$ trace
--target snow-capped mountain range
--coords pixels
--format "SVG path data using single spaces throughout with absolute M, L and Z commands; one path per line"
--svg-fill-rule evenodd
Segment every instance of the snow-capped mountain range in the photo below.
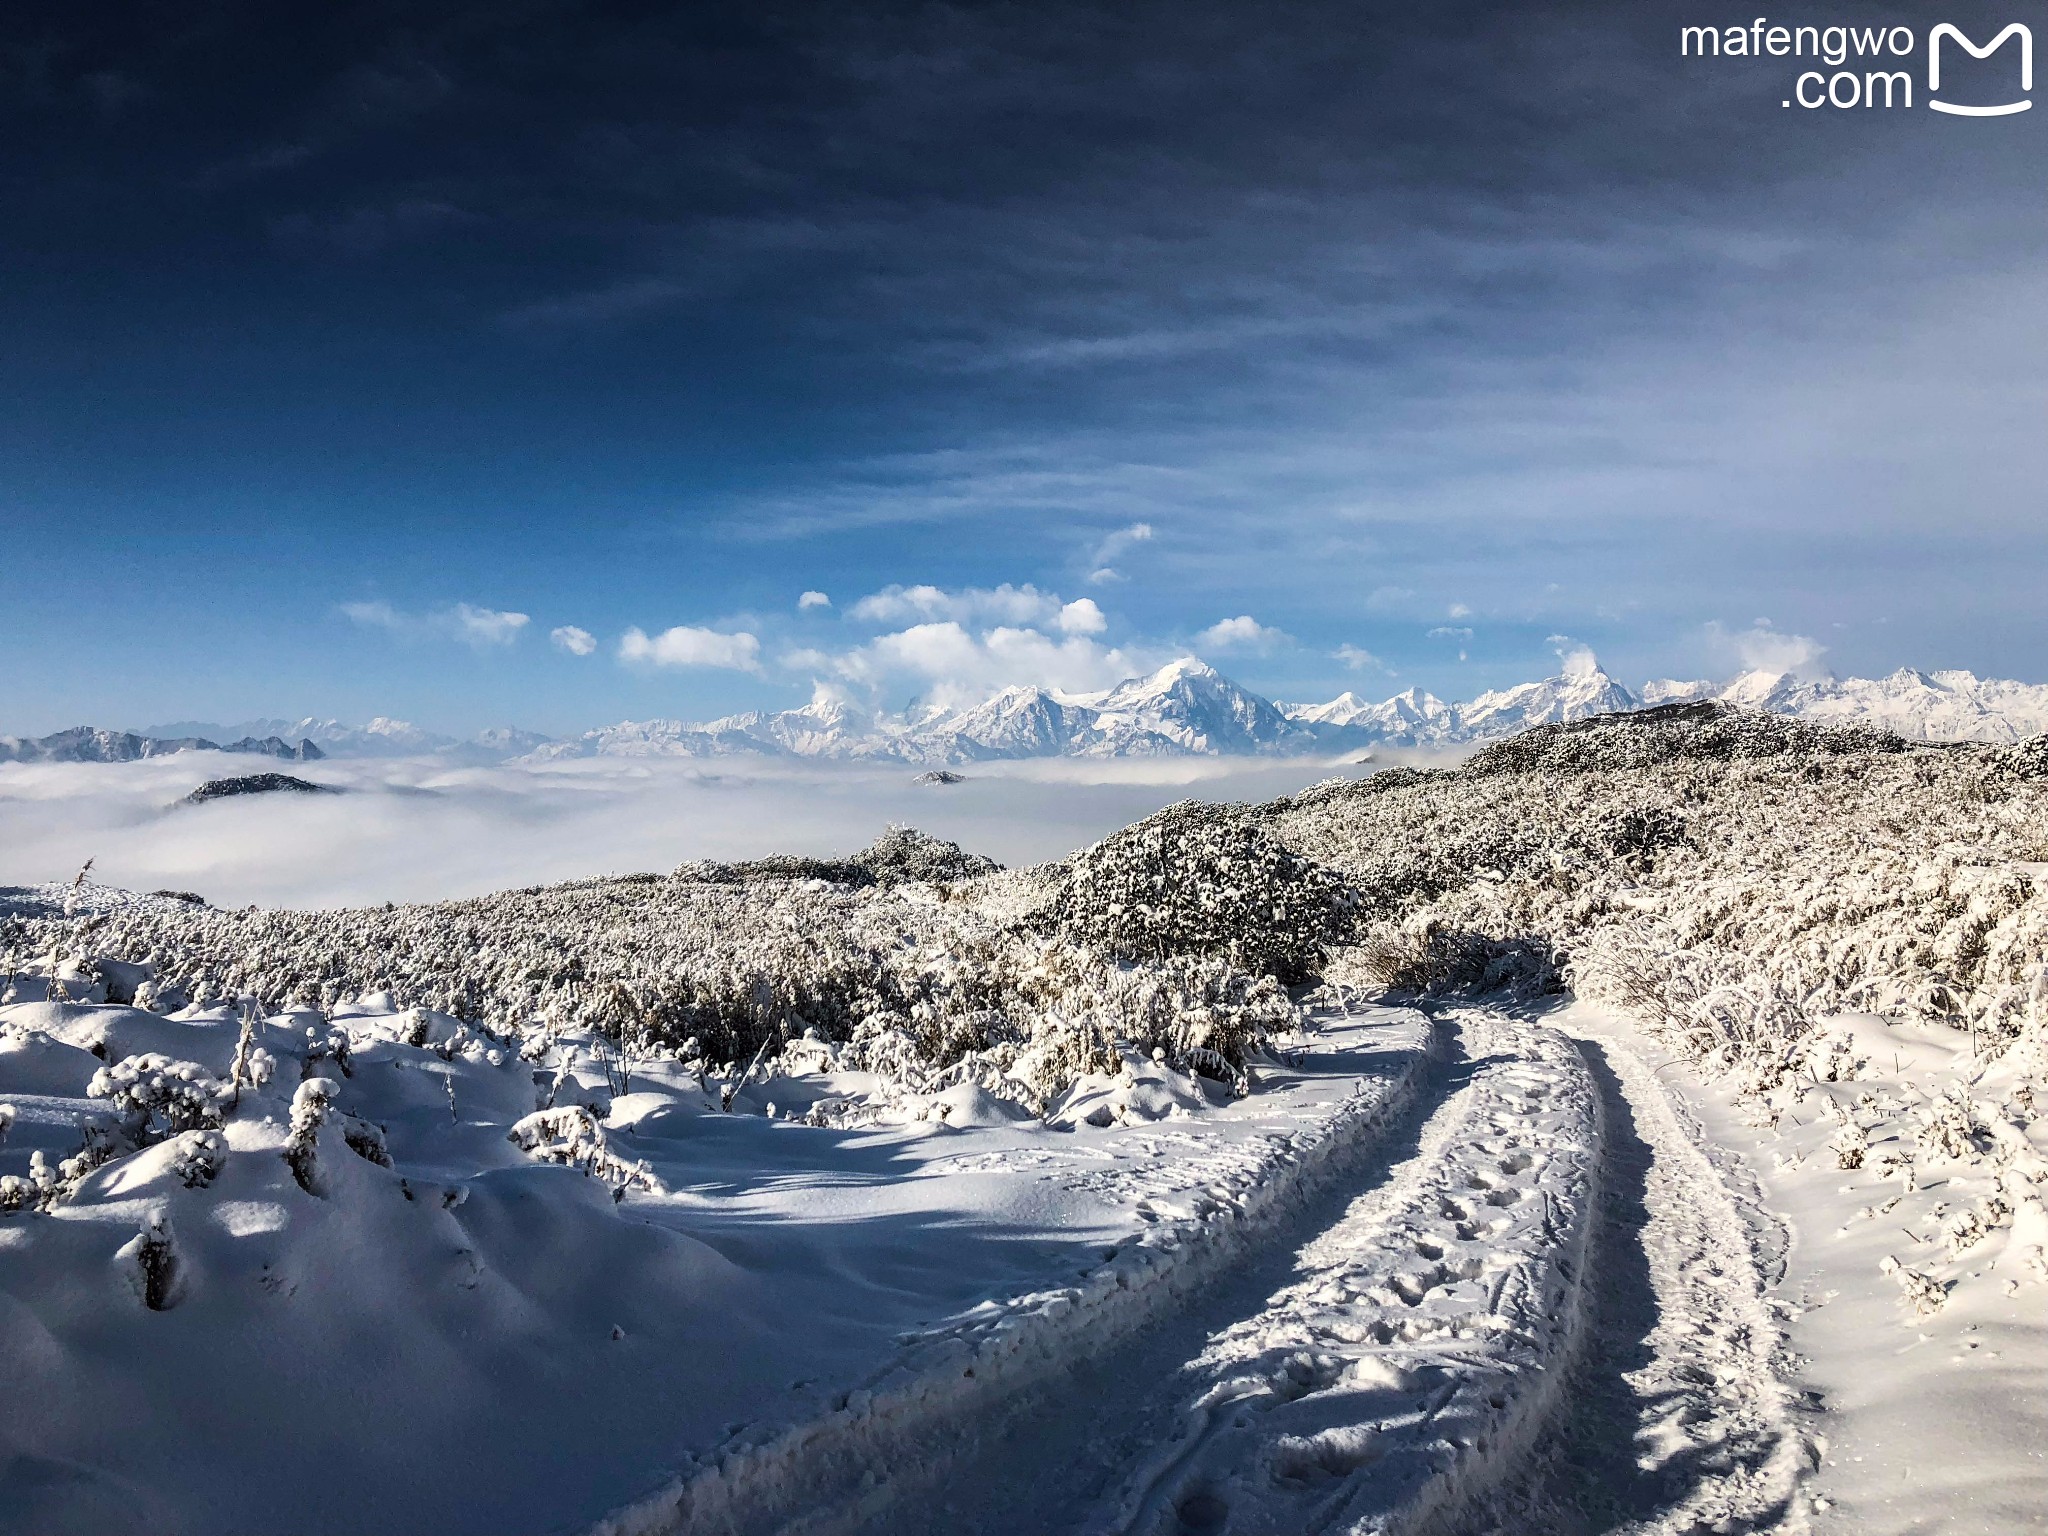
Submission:
M 39 738 L 0 737 L 0 762 L 124 762 L 188 751 L 215 751 L 266 756 L 284 760 L 311 761 L 327 755 L 310 739 L 286 740 L 273 733 L 260 738 L 246 731 L 237 739 L 229 739 L 232 733 L 215 732 L 219 740 L 193 734 L 121 732 L 80 726 Z
M 2048 732 L 2048 686 L 1982 679 L 1967 671 L 1899 671 L 1880 679 L 1803 679 L 1789 673 L 1749 672 L 1727 682 L 1656 680 L 1633 692 L 1588 661 L 1559 675 L 1450 704 L 1414 687 L 1375 703 L 1349 691 L 1321 704 L 1274 704 L 1189 656 L 1152 673 L 1091 694 L 1012 686 L 967 709 L 921 708 L 902 715 L 872 712 L 824 688 L 800 709 L 745 712 L 700 724 L 666 719 L 619 723 L 563 739 L 506 727 L 456 739 L 381 716 L 360 727 L 317 718 L 256 720 L 228 726 L 186 720 L 131 733 L 77 728 L 36 740 L 0 737 L 0 761 L 119 761 L 183 750 L 225 750 L 287 757 L 436 755 L 473 763 L 607 757 L 719 757 L 746 755 L 936 766 L 1035 757 L 1234 756 L 1332 755 L 1381 747 L 1452 749 L 1498 739 L 1536 725 L 1701 698 L 1816 720 L 1863 723 L 1926 740 L 2009 742 Z

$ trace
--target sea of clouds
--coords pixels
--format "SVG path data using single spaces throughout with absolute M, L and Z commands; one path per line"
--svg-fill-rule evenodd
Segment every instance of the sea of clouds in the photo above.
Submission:
M 280 765 L 298 776 L 348 791 L 338 795 L 280 793 L 180 804 L 202 780 L 256 772 L 247 757 L 192 753 L 122 764 L 0 764 L 0 886 L 71 879 L 89 858 L 94 881 L 127 888 L 192 890 L 217 905 L 333 906 L 465 896 L 510 887 L 609 873 L 667 870 L 688 859 L 851 853 L 892 824 L 909 824 L 1014 866 L 1055 858 L 1180 799 L 1263 800 L 1349 769 L 1321 763 L 1180 759 L 1002 763 L 969 770 L 960 784 L 923 785 L 904 767 L 614 759 L 482 768 L 411 759 Z

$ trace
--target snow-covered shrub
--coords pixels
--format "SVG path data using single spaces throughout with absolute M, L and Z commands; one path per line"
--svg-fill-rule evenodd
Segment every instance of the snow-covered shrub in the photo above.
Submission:
M 1367 898 L 1361 941 L 1386 973 L 1429 972 L 1414 936 L 1430 931 L 1538 946 L 1556 952 L 1575 991 L 1643 1018 L 1700 1058 L 1744 1059 L 1760 1084 L 1807 1066 L 1798 1043 L 1818 1016 L 1853 1011 L 1954 1023 L 1994 1050 L 2048 1028 L 2048 888 L 2026 866 L 2042 857 L 2048 782 L 2028 774 L 2038 748 L 1920 747 L 1871 730 L 1829 727 L 1715 706 L 1680 706 L 1539 729 L 1486 749 L 1458 771 L 1378 775 L 1355 785 L 1322 787 L 1257 813 L 1277 838 L 1343 873 Z
M 640 1160 L 628 1162 L 610 1151 L 603 1128 L 589 1109 L 578 1104 L 538 1111 L 514 1123 L 506 1138 L 537 1160 L 578 1168 L 612 1187 L 616 1200 L 631 1186 L 654 1192 L 660 1187 L 648 1165 Z
M 146 1218 L 137 1234 L 116 1251 L 114 1258 L 145 1306 L 152 1311 L 164 1311 L 175 1305 L 180 1296 L 181 1265 L 168 1223 L 161 1214 L 152 1214 Z
M 1857 1120 L 1851 1118 L 1846 1121 L 1834 1139 L 1832 1147 L 1836 1154 L 1838 1168 L 1845 1171 L 1862 1168 L 1869 1149 L 1867 1132 Z
M 229 1153 L 228 1141 L 219 1131 L 194 1130 L 181 1133 L 176 1139 L 171 1171 L 186 1188 L 205 1187 L 225 1168 Z
M 302 1081 L 295 1091 L 291 1106 L 287 1141 L 282 1154 L 297 1183 L 309 1194 L 324 1195 L 319 1168 L 319 1134 L 331 1113 L 340 1090 L 331 1078 L 313 1077 Z
M 1938 1313 L 1946 1303 L 1949 1287 L 1935 1278 L 1901 1263 L 1895 1256 L 1887 1255 L 1879 1264 L 1880 1271 L 1894 1278 L 1916 1317 Z
M 363 1159 L 379 1166 L 389 1168 L 393 1165 L 384 1133 L 380 1126 L 354 1116 L 345 1115 L 341 1118 L 344 1144 Z
M 337 1029 L 331 1029 L 323 1033 L 315 1026 L 308 1026 L 305 1032 L 307 1044 L 301 1060 L 302 1075 L 308 1078 L 318 1074 L 322 1064 L 331 1061 L 344 1079 L 353 1076 L 352 1045 L 347 1032 Z
M 1914 1117 L 1916 1141 L 1924 1158 L 1936 1155 L 1959 1161 L 1974 1160 L 1983 1150 L 1989 1134 L 1985 1119 L 1966 1090 L 1959 1085 L 1951 1084 L 1920 1107 Z
M 1242 970 L 1300 983 L 1318 972 L 1331 949 L 1351 937 L 1358 897 L 1341 877 L 1230 813 L 1186 802 L 1135 824 L 1070 858 L 1043 920 L 1054 932 L 1122 959 L 1152 961 L 1191 956 L 1218 956 Z
M 125 1129 L 137 1145 L 146 1145 L 188 1130 L 217 1129 L 223 1122 L 224 1087 L 201 1065 L 154 1053 L 126 1057 L 97 1071 L 86 1089 L 90 1097 L 107 1099 L 123 1118 Z
M 1527 995 L 1547 995 L 1562 991 L 1563 984 L 1554 953 L 1540 940 L 1521 937 L 1502 938 L 1452 929 L 1430 917 L 1417 922 L 1374 930 L 1333 968 L 1339 981 L 1354 972 L 1383 988 L 1441 997 L 1462 992 L 1486 993 L 1508 990 Z
M 985 856 L 967 853 L 958 844 L 928 835 L 908 826 L 892 825 L 865 851 L 856 857 L 879 884 L 911 882 L 939 883 L 973 878 L 996 872 L 1000 866 Z
M 958 845 L 905 826 L 891 826 L 864 851 L 842 859 L 782 855 L 740 862 L 696 861 L 679 867 L 676 876 L 702 882 L 736 883 L 782 880 L 818 880 L 855 887 L 913 882 L 937 883 L 968 879 L 996 872 L 1000 866 L 983 856 L 964 852 Z
M 787 1051 L 846 1050 L 846 1067 L 882 1072 L 908 1087 L 952 1069 L 1003 1077 L 1019 1103 L 1035 1102 L 1040 1090 L 1009 1072 L 1043 1034 L 1056 1043 L 1031 1058 L 1055 1078 L 1071 1062 L 1100 1062 L 1119 1040 L 1180 1053 L 1210 1048 L 1232 1063 L 1294 1017 L 1281 992 L 1244 966 L 1214 954 L 1121 960 L 1112 949 L 1017 921 L 1045 898 L 1040 881 L 989 874 L 989 863 L 922 835 L 897 829 L 860 857 L 865 877 L 830 883 L 758 866 L 698 866 L 674 876 L 581 881 L 464 901 L 323 912 L 227 911 L 140 900 L 96 911 L 91 930 L 50 922 L 21 937 L 153 956 L 159 973 L 203 998 L 298 998 L 325 1010 L 379 992 L 413 1012 L 393 1032 L 448 1057 L 482 1060 L 513 1036 L 523 1059 L 543 1061 L 559 1038 L 592 1030 L 615 1097 L 649 1056 L 680 1054 L 729 1090 L 750 1062 L 770 1069 Z M 1331 884 L 1293 856 L 1267 846 L 1248 874 L 1273 884 L 1266 910 L 1240 913 L 1246 952 L 1290 942 L 1303 957 L 1320 952 L 1294 937 L 1326 919 L 1300 889 Z M 346 1032 L 319 1026 L 303 1056 L 307 1075 L 347 1074 Z M 1095 1044 L 1077 1052 L 1077 1031 Z

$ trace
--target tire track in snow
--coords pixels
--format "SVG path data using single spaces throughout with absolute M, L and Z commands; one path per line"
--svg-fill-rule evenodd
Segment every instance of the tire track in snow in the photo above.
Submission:
M 1573 1336 L 1598 1142 L 1593 1088 L 1577 1051 L 1554 1030 L 1483 1017 L 1463 1025 L 1457 1059 L 1443 1064 L 1407 1124 L 1393 1129 L 1374 1163 L 1300 1223 L 1294 1244 L 1274 1245 L 1193 1298 L 1186 1310 L 972 1430 L 982 1440 L 944 1470 L 944 1480 L 903 1477 L 856 1518 L 816 1525 L 834 1531 L 1131 1533 L 1379 1529 L 1464 1496 L 1507 1463 L 1545 1418 Z
M 1572 1384 L 1573 1412 L 1473 1531 L 1678 1536 L 1682 1533 L 1799 1532 L 1809 1525 L 1799 1484 L 1812 1462 L 1784 1341 L 1765 1299 L 1770 1270 L 1782 1258 L 1783 1232 L 1764 1228 L 1718 1170 L 1680 1106 L 1638 1054 L 1610 1038 L 1580 1039 L 1601 1093 L 1608 1133 L 1600 1232 L 1594 1245 L 1588 1340 Z
M 1368 1008 L 1345 1015 L 1395 1027 L 1365 1054 L 1385 1056 L 1383 1069 L 1356 1076 L 1346 1047 L 1320 1066 L 1338 1081 L 1355 1076 L 1350 1097 L 1302 1131 L 1264 1134 L 1225 1187 L 1113 1247 L 1072 1284 L 983 1306 L 949 1327 L 903 1337 L 903 1351 L 826 1415 L 777 1429 L 737 1426 L 733 1437 L 662 1488 L 621 1508 L 589 1528 L 588 1536 L 667 1536 L 671 1533 L 815 1533 L 913 1529 L 918 1505 L 904 1497 L 914 1485 L 930 1486 L 1051 1380 L 1166 1319 L 1178 1319 L 1250 1263 L 1292 1251 L 1292 1240 L 1322 1224 L 1334 1191 L 1349 1186 L 1440 1072 L 1440 1028 L 1412 1010 Z M 1031 1528 L 1006 1516 L 987 1528 L 1009 1532 Z M 931 1529 L 959 1531 L 950 1520 Z
M 1554 1030 L 1483 1016 L 1462 1024 L 1469 1080 L 1438 1109 L 1414 1156 L 1385 1187 L 1359 1200 L 1300 1252 L 1301 1278 L 1215 1338 L 1185 1372 L 1201 1389 L 1171 1441 L 1090 1536 L 1412 1531 L 1469 1501 L 1513 1463 L 1550 1417 L 1578 1332 L 1600 1131 L 1595 1095 L 1579 1053 Z

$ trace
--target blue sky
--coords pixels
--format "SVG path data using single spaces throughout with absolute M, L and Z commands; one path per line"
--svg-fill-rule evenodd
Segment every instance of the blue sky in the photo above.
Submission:
M 1422 686 L 1452 698 L 1542 673 L 1567 635 L 1625 677 L 1725 673 L 1758 658 L 1863 673 L 1911 664 L 2048 680 L 2041 490 L 2048 467 L 2043 112 L 1973 122 L 1925 112 L 1785 110 L 1786 61 L 1678 58 L 1681 23 L 1751 20 L 1723 6 L 967 5 L 515 5 L 16 7 L 0 25 L 8 217 L 0 238 L 0 500 L 6 600 L 0 731 L 304 713 L 548 729 L 802 701 L 818 680 L 892 705 L 1025 681 L 1080 686 L 1188 649 L 1281 698 Z M 1786 20 L 1927 23 L 1918 9 L 1835 6 Z M 2010 16 L 1980 4 L 1943 14 L 1985 37 Z

